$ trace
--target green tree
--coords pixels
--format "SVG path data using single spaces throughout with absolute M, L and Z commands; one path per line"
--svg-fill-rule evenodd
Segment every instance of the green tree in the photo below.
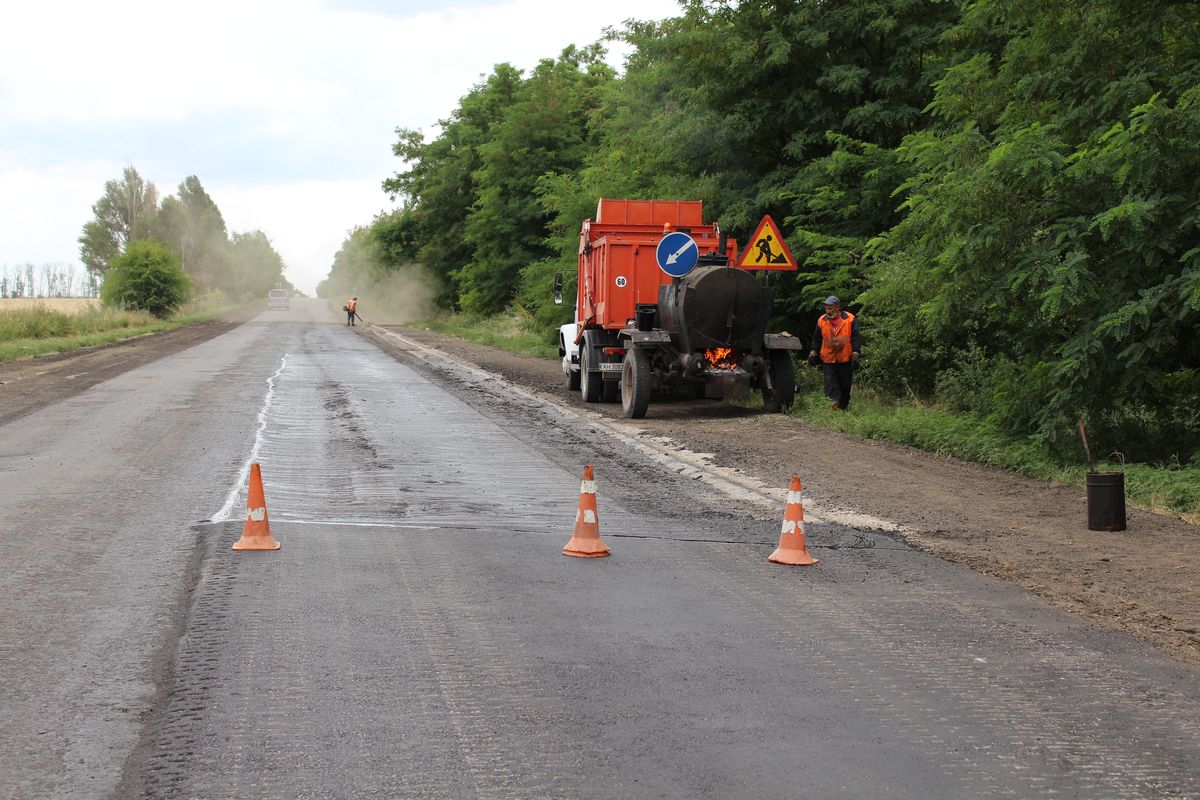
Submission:
M 814 1 L 742 0 L 738 2 L 693 0 L 679 17 L 655 23 L 630 23 L 619 36 L 635 47 L 623 78 L 608 88 L 593 123 L 596 143 L 582 169 L 540 183 L 540 201 L 553 213 L 559 231 L 577 230 L 582 211 L 600 196 L 697 198 L 706 202 L 706 215 L 734 235 L 748 235 L 764 213 L 779 221 L 802 267 L 799 275 L 772 276 L 782 322 L 803 327 L 817 315 L 817 299 L 833 291 L 853 297 L 867 285 L 867 243 L 898 221 L 901 198 L 894 193 L 913 171 L 894 151 L 904 136 L 929 122 L 926 111 L 939 70 L 939 39 L 958 18 L 959 4 L 950 0 L 843 0 L 832 14 L 828 3 Z M 560 239 L 558 264 L 568 270 L 574 242 Z
M 439 278 L 444 288 L 440 301 L 447 306 L 457 305 L 459 300 L 459 270 L 472 259 L 473 248 L 466 240 L 466 222 L 476 198 L 475 174 L 481 167 L 480 146 L 489 140 L 492 127 L 499 122 L 512 102 L 521 78 L 521 72 L 508 64 L 499 64 L 489 76 L 471 89 L 448 119 L 439 121 L 440 135 L 427 143 L 420 131 L 397 129 L 398 140 L 392 152 L 405 162 L 405 170 L 384 181 L 383 188 L 393 198 L 400 196 L 405 199 L 406 242 L 413 249 L 403 255 L 407 258 L 418 261 Z
M 110 263 L 131 242 L 146 236 L 152 224 L 157 210 L 158 194 L 153 184 L 143 179 L 132 165 L 123 170 L 122 179 L 106 181 L 103 195 L 92 207 L 95 218 L 85 224 L 79 239 L 81 260 L 92 275 L 102 277 L 107 272 Z
M 189 297 L 192 282 L 183 271 L 174 255 L 162 245 L 152 240 L 141 240 L 130 243 L 122 254 L 112 260 L 101 293 L 102 301 L 108 305 L 134 310 L 142 310 L 165 319 Z
M 244 233 L 234 233 L 231 238 L 228 253 L 230 268 L 229 279 L 225 288 L 236 296 L 245 298 L 262 297 L 272 288 L 294 288 L 284 277 L 284 261 L 265 234 L 257 230 Z
M 360 292 L 372 275 L 378 273 L 379 247 L 372 236 L 370 227 L 357 227 L 349 233 L 335 257 L 329 273 L 317 286 L 317 295 L 323 298 L 344 300 L 353 294 Z
M 920 392 L 962 385 L 965 366 L 982 359 L 985 381 L 968 396 L 943 397 L 999 419 L 1006 427 L 1056 441 L 1084 414 L 1135 457 L 1195 448 L 1200 394 L 1200 156 L 1200 5 L 1149 0 L 978 0 L 967 7 L 961 23 L 948 36 L 959 52 L 935 91 L 933 126 L 907 137 L 898 153 L 915 171 L 905 185 L 904 217 L 879 246 L 882 262 L 865 303 L 882 328 L 875 374 L 894 389 L 902 383 Z
M 237 282 L 230 259 L 228 234 L 222 213 L 194 174 L 179 184 L 177 194 L 164 199 L 153 229 L 154 235 L 175 253 L 185 272 L 192 276 L 199 290 L 204 291 L 217 288 L 232 289 Z
M 546 211 L 533 200 L 539 178 L 548 173 L 578 170 L 592 146 L 588 122 L 599 101 L 601 87 L 614 79 L 613 70 L 601 60 L 605 50 L 595 45 L 582 49 L 567 47 L 557 60 L 544 59 L 521 84 L 499 122 L 491 130 L 488 140 L 479 147 L 481 165 L 473 177 L 477 193 L 465 226 L 466 243 L 472 248 L 472 258 L 460 269 L 461 301 L 466 310 L 490 313 L 501 311 L 515 298 L 522 269 L 553 254 L 546 241 L 550 219 Z

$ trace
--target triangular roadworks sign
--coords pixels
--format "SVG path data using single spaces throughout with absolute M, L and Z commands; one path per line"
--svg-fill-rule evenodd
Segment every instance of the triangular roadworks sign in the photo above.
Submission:
M 750 238 L 737 264 L 740 268 L 748 270 L 797 270 L 798 266 L 778 228 L 770 216 L 766 214 Z

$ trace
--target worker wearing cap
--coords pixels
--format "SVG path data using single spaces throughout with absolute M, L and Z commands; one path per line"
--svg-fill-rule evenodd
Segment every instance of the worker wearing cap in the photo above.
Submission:
M 347 325 L 354 326 L 355 322 L 357 296 L 353 296 L 344 307 L 344 309 L 347 313 Z
M 824 313 L 819 319 L 814 331 L 808 361 L 810 365 L 822 364 L 825 378 L 825 393 L 833 400 L 832 409 L 846 411 L 849 405 L 853 372 L 860 359 L 860 340 L 857 321 L 852 313 L 842 310 L 840 298 L 830 295 L 824 302 Z

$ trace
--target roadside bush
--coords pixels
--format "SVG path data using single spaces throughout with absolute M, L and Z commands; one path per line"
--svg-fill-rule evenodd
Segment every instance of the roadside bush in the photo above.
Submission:
M 90 334 L 151 324 L 154 320 L 148 315 L 92 306 L 79 313 L 64 313 L 40 306 L 12 311 L 0 311 L 0 343 L 21 340 L 42 340 Z
M 72 315 L 39 307 L 0 312 L 0 341 L 19 339 L 35 339 L 62 336 L 72 333 L 75 322 Z
M 1003 359 L 992 360 L 975 344 L 962 352 L 954 365 L 940 372 L 936 377 L 935 392 L 937 398 L 954 410 L 971 412 L 985 417 L 996 409 L 996 393 L 997 361 L 1007 361 Z
M 1089 419 L 1089 434 L 1095 441 L 1094 447 L 1104 452 L 1119 451 L 1129 460 L 1140 462 L 1159 462 L 1184 466 L 1195 463 L 1200 452 L 1200 392 L 1195 384 L 1197 375 L 1180 372 L 1161 377 L 1155 384 L 1160 396 L 1158 403 L 1123 403 Z
M 192 297 L 178 309 L 181 314 L 194 314 L 217 310 L 230 307 L 234 302 L 225 290 L 217 288 Z
M 166 247 L 152 240 L 143 240 L 130 243 L 122 254 L 111 261 L 101 291 L 101 300 L 108 305 L 133 310 L 145 311 L 159 318 L 166 318 L 187 300 L 192 290 L 192 281 L 183 271 L 177 259 Z

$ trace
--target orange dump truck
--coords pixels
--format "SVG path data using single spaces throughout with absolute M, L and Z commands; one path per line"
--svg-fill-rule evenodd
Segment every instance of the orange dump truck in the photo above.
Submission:
M 713 398 L 743 398 L 753 389 L 761 389 L 767 410 L 780 411 L 790 406 L 794 395 L 794 375 L 790 352 L 803 347 L 795 336 L 765 333 L 772 309 L 771 289 L 761 286 L 752 273 L 734 266 L 737 244 L 725 236 L 716 223 L 704 223 L 701 201 L 600 200 L 594 220 L 584 220 L 580 236 L 575 322 L 561 327 L 559 342 L 568 388 L 579 390 L 585 402 L 621 401 L 626 417 L 643 418 L 654 394 L 674 392 Z M 556 301 L 561 301 L 561 275 L 556 282 Z

